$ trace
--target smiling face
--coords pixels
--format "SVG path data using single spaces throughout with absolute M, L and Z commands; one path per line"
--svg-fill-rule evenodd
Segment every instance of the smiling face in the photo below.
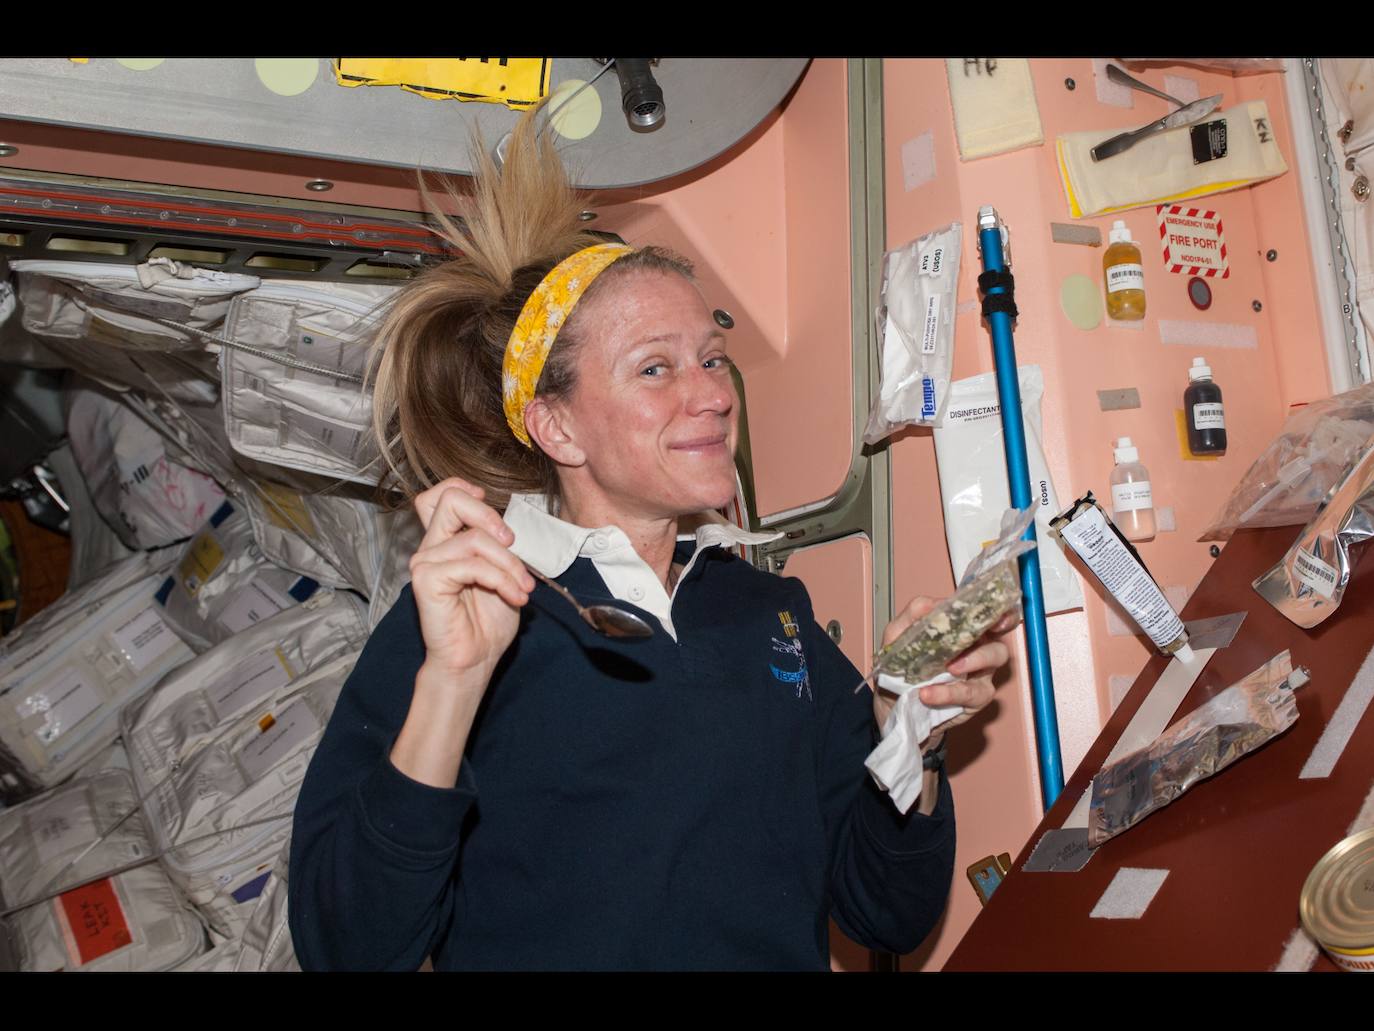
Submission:
M 616 517 L 652 519 L 685 515 L 725 506 L 735 497 L 736 483 L 733 459 L 737 432 L 738 406 L 722 334 L 695 284 L 675 272 L 633 269 L 608 280 L 577 309 L 576 385 L 570 396 L 547 402 L 543 413 L 531 413 L 526 422 L 545 451 L 557 462 L 565 504 L 584 526 L 616 521 Z

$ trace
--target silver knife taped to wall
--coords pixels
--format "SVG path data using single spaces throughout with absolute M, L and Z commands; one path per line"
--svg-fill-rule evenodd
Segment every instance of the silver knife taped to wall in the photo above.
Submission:
M 1123 152 L 1142 140 L 1159 132 L 1189 125 L 1204 119 L 1220 106 L 1222 95 L 1218 94 L 1195 101 L 1140 129 L 1117 135 L 1093 147 L 1090 152 L 1094 161 L 1100 161 Z

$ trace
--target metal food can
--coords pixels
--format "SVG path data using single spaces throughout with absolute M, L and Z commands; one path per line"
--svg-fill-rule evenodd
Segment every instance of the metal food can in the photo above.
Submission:
M 1305 929 L 1325 950 L 1334 962 L 1344 970 L 1374 972 L 1374 827 L 1344 839 L 1328 851 L 1316 864 L 1304 884 L 1300 898 L 1300 917 Z

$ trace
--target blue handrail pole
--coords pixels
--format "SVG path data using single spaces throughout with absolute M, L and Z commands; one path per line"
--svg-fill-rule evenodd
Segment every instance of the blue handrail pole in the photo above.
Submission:
M 1038 549 L 1022 555 L 1019 560 L 1024 623 L 1043 806 L 1047 812 L 1063 789 L 1063 772 Z M 1032 497 L 1011 314 L 994 310 L 987 317 L 991 330 L 1012 507 L 1022 510 L 1039 502 Z M 1004 271 L 1007 265 L 1003 245 L 1005 229 L 991 205 L 979 209 L 979 240 L 983 271 Z M 1035 524 L 1033 520 L 1023 539 L 1036 540 Z M 1006 287 L 998 285 L 986 290 L 989 295 L 1006 293 Z

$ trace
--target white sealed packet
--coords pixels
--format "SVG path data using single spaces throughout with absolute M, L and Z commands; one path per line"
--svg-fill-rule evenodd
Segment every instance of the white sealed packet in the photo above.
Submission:
M 873 445 L 904 425 L 939 425 L 946 404 L 953 361 L 956 291 L 961 249 L 961 224 L 956 222 L 885 254 L 882 293 L 877 317 L 881 340 L 881 374 L 879 395 L 873 405 L 863 439 Z
M 948 408 L 934 436 L 945 527 L 952 570 L 963 570 L 987 541 L 996 538 L 1002 513 L 1011 504 L 996 374 L 987 373 L 951 383 Z M 1035 508 L 1044 600 L 1047 615 L 1083 607 L 1082 587 L 1064 555 L 1062 542 L 1049 531 L 1049 523 L 1059 511 L 1059 501 L 1049 473 L 1040 437 L 1043 376 L 1038 364 L 1018 367 L 1032 503 Z

